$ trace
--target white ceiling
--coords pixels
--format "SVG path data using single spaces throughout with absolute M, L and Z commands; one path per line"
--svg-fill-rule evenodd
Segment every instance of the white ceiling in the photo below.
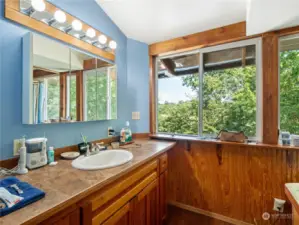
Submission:
M 108 15 L 123 32 L 128 37 L 149 44 L 199 32 L 235 23 L 246 20 L 246 12 L 247 0 L 96 0 L 97 2 Z
M 250 0 L 248 5 L 247 20 L 247 35 L 253 35 L 269 31 L 277 30 L 288 27 L 297 26 L 299 25 L 299 14 L 298 10 L 299 6 L 299 0 Z

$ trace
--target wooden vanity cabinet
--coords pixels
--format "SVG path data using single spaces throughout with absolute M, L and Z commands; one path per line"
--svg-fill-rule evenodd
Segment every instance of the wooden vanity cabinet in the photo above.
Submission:
M 103 223 L 101 224 L 106 225 L 128 225 L 132 224 L 132 203 L 130 202 L 126 204 L 114 214 Z
M 83 201 L 81 208 L 82 224 L 85 225 L 158 225 L 162 224 L 162 219 L 166 219 L 166 193 L 167 155 L 165 154 L 160 157 L 140 167 L 134 171 L 93 194 Z
M 76 205 L 72 205 L 66 209 L 59 212 L 53 216 L 38 224 L 43 225 L 80 225 L 80 210 Z

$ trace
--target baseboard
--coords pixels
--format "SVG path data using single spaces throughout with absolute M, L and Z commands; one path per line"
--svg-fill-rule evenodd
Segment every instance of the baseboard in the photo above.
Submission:
M 169 201 L 168 204 L 175 207 L 185 210 L 198 214 L 213 218 L 214 219 L 222 221 L 228 223 L 236 225 L 253 225 L 253 224 L 245 222 L 239 220 L 224 216 L 220 214 L 215 213 L 204 210 L 188 205 L 177 202 L 171 201 Z
M 1 160 L 0 163 L 0 167 L 11 169 L 17 166 L 18 161 L 19 157 L 16 157 L 5 160 Z M 61 153 L 71 151 L 77 151 L 78 149 L 77 145 L 73 145 L 71 146 L 67 146 L 55 149 L 55 159 L 61 158 L 60 157 Z M 116 141 L 120 138 L 118 137 L 110 137 L 112 138 L 108 138 L 92 141 L 93 143 L 100 142 L 104 142 L 105 144 L 109 144 L 114 141 Z M 149 133 L 133 133 L 132 135 L 133 139 L 136 139 L 149 138 Z

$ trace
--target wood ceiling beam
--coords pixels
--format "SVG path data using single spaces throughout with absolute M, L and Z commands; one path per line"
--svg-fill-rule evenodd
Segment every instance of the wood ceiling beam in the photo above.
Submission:
M 221 27 L 210 30 L 197 33 L 177 38 L 165 41 L 152 44 L 149 47 L 149 54 L 152 56 L 156 56 L 162 54 L 169 53 L 173 52 L 190 50 L 215 45 L 236 41 L 247 39 L 250 37 L 246 36 L 246 23 L 245 21 Z M 251 36 L 250 38 L 255 37 L 259 35 Z

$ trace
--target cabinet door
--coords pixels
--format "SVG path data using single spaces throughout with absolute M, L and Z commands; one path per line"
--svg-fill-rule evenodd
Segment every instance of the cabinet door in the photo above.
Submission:
M 159 190 L 160 194 L 159 198 L 160 216 L 160 221 L 162 225 L 167 216 L 167 179 L 168 171 L 166 170 L 165 172 L 160 175 L 159 180 Z
M 132 225 L 132 212 L 131 203 L 128 203 L 120 209 L 113 215 L 107 220 L 101 225 Z
M 133 225 L 158 225 L 159 223 L 159 190 L 158 181 L 157 179 L 154 181 L 145 188 L 132 200 L 133 204 Z
M 67 209 L 60 212 L 48 219 L 39 224 L 41 225 L 80 225 L 80 212 L 78 208 L 74 210 L 73 211 L 73 207 L 71 207 Z

